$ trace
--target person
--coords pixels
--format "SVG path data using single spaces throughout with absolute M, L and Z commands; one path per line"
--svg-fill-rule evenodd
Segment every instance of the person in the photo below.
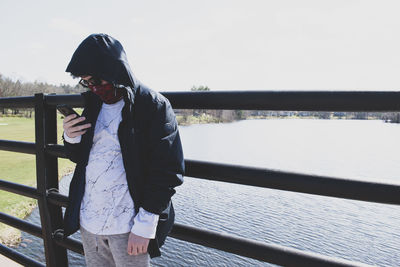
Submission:
M 65 71 L 76 77 L 81 77 L 80 84 L 90 90 L 83 93 L 84 109 L 81 116 L 71 115 L 65 117 L 63 123 L 63 141 L 67 157 L 76 164 L 69 190 L 68 204 L 64 217 L 64 238 L 80 229 L 87 266 L 149 266 L 150 258 L 161 256 L 160 248 L 163 244 L 174 223 L 175 214 L 171 198 L 176 192 L 174 188 L 182 184 L 185 170 L 183 152 L 176 117 L 168 99 L 159 93 L 147 87 L 136 79 L 131 70 L 124 50 L 120 42 L 106 34 L 91 34 L 76 49 Z

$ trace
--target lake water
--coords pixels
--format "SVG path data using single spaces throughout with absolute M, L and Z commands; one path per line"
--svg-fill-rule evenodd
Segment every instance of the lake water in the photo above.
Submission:
M 326 197 L 217 182 L 185 177 L 185 183 L 177 188 L 177 192 L 173 199 L 176 212 L 176 222 L 211 230 L 228 233 L 261 241 L 380 266 L 400 266 L 400 206 L 387 205 Z M 252 166 L 370 181 L 376 181 L 400 184 L 400 158 L 398 154 L 400 150 L 400 124 L 389 124 L 378 121 L 334 120 L 288 120 L 249 120 L 223 124 L 209 124 L 186 126 L 181 126 L 180 131 L 186 159 L 191 159 Z M 163 256 L 152 260 L 152 266 L 273 266 L 269 264 L 173 239 L 169 237 L 162 249 Z M 44 262 L 42 241 L 23 232 L 23 241 L 18 250 L 40 261 Z M 85 266 L 82 256 L 69 251 L 70 266 Z M 61 191 L 67 192 L 70 176 L 64 178 L 61 183 Z M 38 212 L 36 210 L 27 220 L 39 224 Z M 79 238 L 79 232 L 73 236 Z

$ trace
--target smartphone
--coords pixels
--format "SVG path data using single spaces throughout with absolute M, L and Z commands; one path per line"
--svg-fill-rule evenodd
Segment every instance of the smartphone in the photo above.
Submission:
M 60 104 L 62 105 L 57 105 L 57 110 L 66 117 L 67 116 L 72 115 L 70 114 L 74 114 L 78 117 L 77 118 L 81 116 L 71 107 L 65 104 Z M 81 125 L 85 124 L 85 121 L 83 121 L 76 124 L 77 125 Z

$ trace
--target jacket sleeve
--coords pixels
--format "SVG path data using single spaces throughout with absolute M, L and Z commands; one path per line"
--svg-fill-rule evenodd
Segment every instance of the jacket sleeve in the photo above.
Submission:
M 151 121 L 150 134 L 150 148 L 147 165 L 148 167 L 147 174 L 145 178 L 142 206 L 146 210 L 155 214 L 159 214 L 169 206 L 170 199 L 175 192 L 174 187 L 181 185 L 183 182 L 183 177 L 185 170 L 183 152 L 176 117 L 169 102 L 166 98 L 165 101 L 158 104 L 157 109 Z
M 67 142 L 64 136 L 65 133 L 63 133 L 62 137 L 64 145 L 65 152 L 68 159 L 69 159 L 75 163 L 78 163 L 80 154 L 81 154 L 80 146 L 81 142 L 77 143 L 71 143 Z

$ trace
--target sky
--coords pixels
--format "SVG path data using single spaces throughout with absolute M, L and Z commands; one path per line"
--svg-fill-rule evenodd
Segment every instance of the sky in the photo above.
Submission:
M 211 90 L 387 90 L 399 91 L 400 87 L 400 1 L 396 0 L 241 0 L 199 0 L 93 1 L 17 1 L 1 0 L 0 5 L 0 73 L 8 77 L 25 81 L 40 81 L 56 84 L 76 84 L 65 69 L 75 49 L 90 33 L 107 33 L 120 41 L 124 47 L 131 67 L 138 79 L 156 91 L 187 91 L 193 86 L 207 85 Z

